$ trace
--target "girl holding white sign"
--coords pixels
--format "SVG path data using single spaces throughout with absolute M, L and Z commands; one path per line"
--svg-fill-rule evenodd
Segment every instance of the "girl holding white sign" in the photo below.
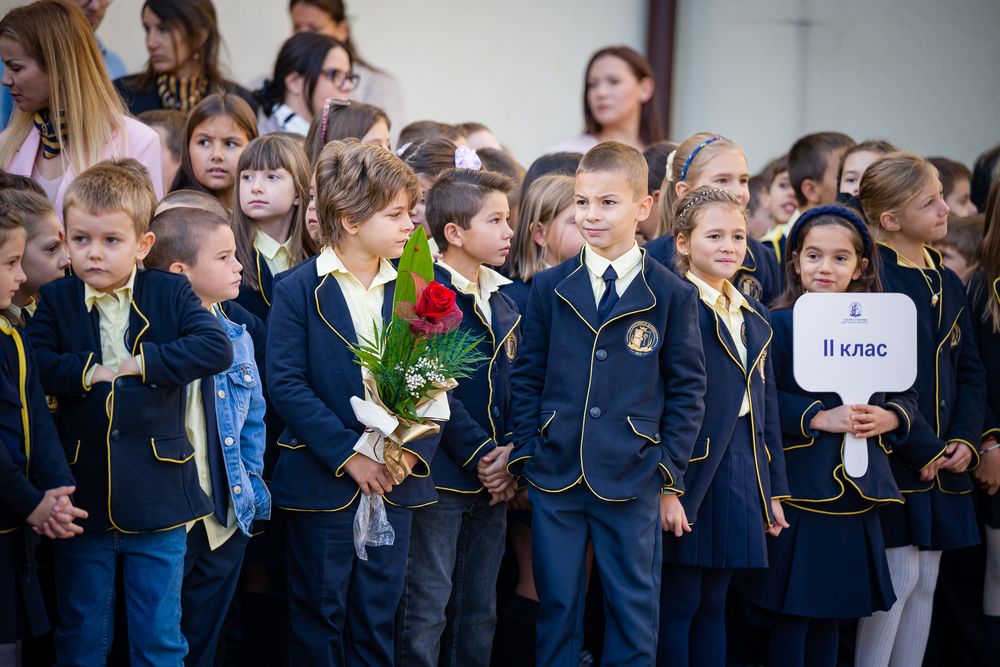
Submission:
M 836 665 L 839 619 L 865 617 L 876 611 L 889 609 L 895 599 L 876 507 L 904 503 L 890 470 L 890 452 L 905 456 L 910 423 L 916 408 L 912 391 L 901 394 L 874 394 L 868 404 L 844 405 L 836 394 L 807 392 L 795 380 L 793 364 L 793 307 L 797 299 L 806 292 L 830 293 L 879 291 L 874 244 L 858 212 L 839 206 L 823 206 L 803 213 L 789 234 L 785 290 L 772 311 L 774 377 L 777 387 L 790 496 L 783 503 L 790 528 L 769 544 L 769 568 L 755 581 L 758 604 L 776 613 L 770 644 L 770 665 Z M 843 455 L 845 432 L 867 440 L 869 466 L 865 475 L 854 479 L 845 473 Z
M 912 424 L 911 446 L 933 455 L 927 466 L 916 466 L 892 456 L 892 471 L 907 500 L 905 506 L 884 509 L 881 514 L 892 578 L 898 600 L 890 612 L 875 615 L 859 624 L 857 665 L 864 666 L 921 664 L 929 630 L 941 551 L 978 544 L 979 535 L 971 494 L 973 486 L 968 469 L 977 465 L 986 397 L 986 377 L 974 338 L 963 282 L 941 263 L 941 255 L 928 245 L 946 235 L 948 211 L 936 168 L 919 155 L 897 152 L 884 156 L 869 167 L 862 178 L 859 195 L 868 222 L 877 229 L 883 242 L 878 245 L 880 277 L 885 290 L 909 295 L 917 310 L 918 371 L 915 386 L 919 410 Z
M 729 192 L 711 187 L 699 187 L 676 202 L 673 231 L 676 242 L 676 270 L 698 289 L 699 321 L 703 341 L 708 381 L 705 403 L 711 414 L 704 420 L 684 477 L 685 493 L 680 499 L 690 526 L 685 536 L 664 532 L 658 665 L 726 665 L 725 601 L 735 569 L 764 568 L 768 565 L 766 534 L 776 536 L 787 526 L 779 499 L 788 497 L 777 402 L 769 352 L 772 336 L 768 310 L 758 301 L 741 293 L 731 281 L 742 264 L 747 246 L 745 203 Z

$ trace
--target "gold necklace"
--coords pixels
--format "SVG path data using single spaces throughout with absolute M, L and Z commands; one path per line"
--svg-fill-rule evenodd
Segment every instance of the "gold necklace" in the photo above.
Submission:
M 924 280 L 931 294 L 930 304 L 933 309 L 938 305 L 943 287 L 943 280 L 942 283 L 942 288 L 935 292 L 933 286 L 932 280 L 928 278 L 923 267 L 919 266 L 908 258 L 897 252 L 898 259 L 906 266 L 911 267 L 919 271 L 921 276 Z M 931 262 L 931 269 L 938 272 Z

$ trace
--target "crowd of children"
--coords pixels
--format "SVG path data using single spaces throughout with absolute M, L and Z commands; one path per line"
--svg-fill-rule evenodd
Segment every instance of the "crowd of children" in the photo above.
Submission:
M 710 131 L 662 142 L 648 62 L 626 46 L 601 49 L 586 66 L 585 133 L 522 168 L 485 125 L 421 121 L 396 129 L 382 107 L 348 98 L 371 69 L 350 42 L 341 2 L 291 0 L 298 33 L 281 48 L 271 81 L 254 94 L 227 80 L 218 67 L 219 31 L 210 0 L 147 0 L 141 12 L 151 58 L 146 72 L 112 82 L 85 14 L 66 0 L 36 0 L 0 18 L 0 58 L 16 107 L 0 146 L 0 665 L 496 665 L 856 665 L 996 664 L 1000 657 L 1000 385 L 993 374 L 1000 362 L 1000 148 L 983 152 L 973 171 L 949 158 L 916 156 L 880 139 L 857 142 L 838 131 L 808 134 L 755 173 L 738 141 Z M 447 394 L 450 416 L 437 431 L 403 445 L 404 478 L 354 449 L 365 430 L 350 402 L 367 390 L 353 346 L 372 339 L 391 317 L 399 257 L 418 225 L 431 241 L 435 281 L 450 291 L 484 361 Z M 801 388 L 794 373 L 792 308 L 804 293 L 881 292 L 905 293 L 917 309 L 917 380 L 907 392 L 875 394 L 863 405 Z M 363 496 L 382 496 L 395 539 L 358 557 L 354 514 Z M 846 472 L 842 449 L 847 433 L 867 441 L 868 472 L 855 478 Z M 985 566 L 955 566 L 976 546 Z

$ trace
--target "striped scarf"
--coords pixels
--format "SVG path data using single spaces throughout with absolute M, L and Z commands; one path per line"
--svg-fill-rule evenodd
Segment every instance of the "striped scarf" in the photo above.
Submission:
M 208 80 L 197 78 L 179 78 L 173 75 L 161 74 L 156 79 L 158 93 L 163 108 L 177 110 L 187 113 L 203 99 L 208 93 Z
M 63 145 L 67 143 L 69 131 L 65 121 L 65 113 L 61 112 L 58 132 L 50 119 L 48 109 L 33 113 L 33 119 L 34 125 L 41 135 L 42 153 L 44 159 L 51 159 L 61 154 L 60 136 Z

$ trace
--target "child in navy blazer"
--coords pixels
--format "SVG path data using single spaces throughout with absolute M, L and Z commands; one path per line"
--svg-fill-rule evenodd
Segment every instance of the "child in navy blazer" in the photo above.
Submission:
M 972 496 L 973 483 L 969 469 L 977 466 L 987 396 L 986 375 L 978 351 L 964 287 L 957 275 L 942 265 L 940 254 L 928 245 L 946 235 L 948 210 L 936 168 L 919 155 L 897 152 L 881 157 L 864 172 L 859 195 L 868 223 L 879 228 L 883 242 L 878 245 L 880 276 L 884 290 L 907 294 L 917 308 L 917 381 L 918 409 L 910 438 L 939 455 L 926 469 L 912 468 L 893 456 L 893 473 L 907 500 L 906 505 L 883 508 L 881 515 L 893 580 L 901 582 L 896 588 L 897 601 L 890 612 L 877 614 L 859 624 L 858 665 L 913 664 L 921 663 L 928 636 L 941 552 L 977 544 L 980 538 Z
M 20 262 L 26 247 L 27 233 L 20 221 L 20 211 L 11 208 L 6 197 L 0 197 L 0 402 L 2 406 L 0 413 L 0 662 L 16 664 L 17 641 L 44 633 L 49 627 L 33 555 L 39 534 L 54 538 L 68 538 L 81 533 L 80 527 L 73 524 L 75 518 L 85 518 L 86 512 L 72 506 L 70 498 L 75 486 L 48 409 L 29 344 L 13 322 L 12 296 L 26 280 Z
M 83 537 L 56 545 L 56 581 L 60 620 L 55 637 L 59 664 L 104 664 L 109 647 L 118 561 L 122 563 L 132 653 L 154 664 L 179 664 L 188 648 L 180 630 L 180 600 L 186 538 L 184 524 L 211 513 L 213 507 L 199 485 L 192 446 L 184 430 L 185 386 L 193 380 L 226 369 L 233 358 L 229 339 L 211 314 L 202 307 L 186 278 L 157 270 L 138 271 L 135 264 L 147 255 L 155 237 L 147 231 L 156 202 L 147 173 L 132 159 L 98 164 L 77 178 L 66 194 L 67 237 L 75 275 L 43 286 L 40 305 L 29 325 L 45 390 L 56 400 L 55 424 L 79 487 L 74 499 L 89 512 Z
M 268 329 L 267 374 L 271 399 L 287 426 L 278 443 L 281 448 L 271 486 L 275 504 L 286 512 L 290 627 L 290 665 L 392 665 L 395 610 L 403 592 L 412 510 L 437 500 L 429 468 L 440 436 L 435 435 L 407 443 L 403 453 L 413 473 L 397 486 L 384 465 L 352 450 L 365 428 L 354 416 L 350 396 L 363 397 L 362 371 L 349 347 L 363 337 L 373 341 L 375 329 L 390 319 L 396 271 L 389 260 L 400 255 L 413 227 L 407 213 L 420 192 L 413 173 L 390 152 L 376 145 L 344 144 L 327 146 L 317 165 L 317 208 L 325 246 L 322 252 L 276 281 Z M 353 524 L 360 494 L 383 494 L 395 538 L 393 545 L 369 548 L 366 562 L 356 556 L 353 539 Z
M 200 486 L 214 504 L 213 514 L 188 526 L 182 599 L 182 629 L 190 647 L 184 663 L 189 667 L 210 667 L 215 663 L 217 643 L 240 577 L 243 559 L 253 522 L 270 518 L 270 494 L 262 478 L 265 443 L 262 383 L 255 360 L 254 344 L 247 324 L 260 324 L 258 319 L 241 308 L 224 313 L 221 306 L 239 292 L 241 266 L 236 257 L 236 242 L 228 221 L 211 212 L 190 208 L 175 208 L 155 216 L 150 227 L 157 239 L 144 263 L 147 268 L 159 268 L 186 275 L 203 306 L 217 318 L 233 344 L 233 364 L 223 372 L 190 383 L 185 412 L 186 430 L 195 449 Z
M 726 665 L 725 600 L 735 568 L 763 568 L 768 565 L 765 533 L 776 536 L 787 526 L 779 499 L 788 497 L 775 386 L 770 351 L 772 336 L 769 312 L 753 298 L 743 296 L 730 281 L 736 274 L 747 248 L 746 209 L 736 197 L 723 190 L 703 186 L 686 194 L 675 206 L 674 233 L 677 245 L 677 267 L 697 289 L 700 297 L 698 312 L 707 372 L 706 414 L 684 477 L 685 493 L 680 499 L 692 533 L 679 538 L 669 532 L 664 536 L 658 665 Z
M 839 619 L 859 618 L 890 607 L 895 598 L 877 508 L 904 502 L 890 470 L 890 459 L 898 457 L 918 468 L 936 456 L 909 447 L 908 437 L 916 412 L 914 392 L 874 395 L 866 405 L 843 405 L 835 393 L 808 393 L 796 383 L 792 360 L 793 332 L 791 307 L 804 292 L 878 291 L 877 257 L 873 241 L 859 213 L 843 207 L 817 207 L 802 215 L 787 237 L 789 254 L 785 292 L 772 310 L 774 380 L 777 386 L 790 497 L 782 501 L 790 527 L 768 545 L 769 569 L 753 577 L 752 595 L 762 607 L 775 613 L 770 646 L 770 665 L 836 665 Z M 849 431 L 867 439 L 869 468 L 861 478 L 848 477 L 843 466 L 843 434 Z
M 678 497 L 684 491 L 683 476 L 704 412 L 705 366 L 697 320 L 696 291 L 661 265 L 648 260 L 634 241 L 638 220 L 646 218 L 653 199 L 646 194 L 647 168 L 640 152 L 614 141 L 594 147 L 582 160 L 576 176 L 576 220 L 587 243 L 578 256 L 535 276 L 524 322 L 524 337 L 512 376 L 512 410 L 515 446 L 508 468 L 531 484 L 533 568 L 540 599 L 536 661 L 544 665 L 575 665 L 579 661 L 587 544 L 590 540 L 604 589 L 608 619 L 603 658 L 605 664 L 653 664 L 656 650 L 662 526 L 679 533 L 686 522 Z
M 511 446 L 510 412 L 510 369 L 518 347 L 520 316 L 513 301 L 499 292 L 500 287 L 511 282 L 487 266 L 503 266 L 513 234 L 508 222 L 510 213 L 507 198 L 515 183 L 495 172 L 451 168 L 442 172 L 426 196 L 426 218 L 444 256 L 435 269 L 435 279 L 455 291 L 463 316 L 462 327 L 481 337 L 478 349 L 488 359 L 469 378 L 461 380 L 453 395 L 475 419 L 474 429 L 447 422 L 443 427 L 440 445 L 431 462 L 431 472 L 440 498 L 437 503 L 414 514 L 407 571 L 407 582 L 398 617 L 396 665 L 440 665 L 488 666 L 496 619 L 496 582 L 504 547 L 506 500 L 513 496 L 516 485 L 505 469 Z

